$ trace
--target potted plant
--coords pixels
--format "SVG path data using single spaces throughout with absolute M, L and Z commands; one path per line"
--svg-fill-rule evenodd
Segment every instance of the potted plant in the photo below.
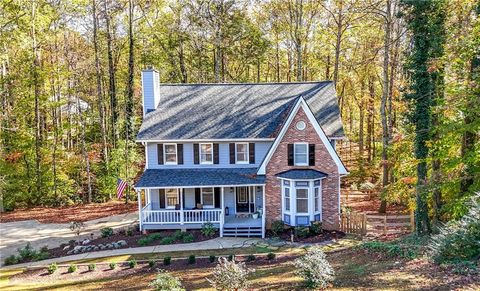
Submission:
M 252 216 L 253 219 L 258 219 L 259 215 L 259 212 L 257 211 L 253 213 Z

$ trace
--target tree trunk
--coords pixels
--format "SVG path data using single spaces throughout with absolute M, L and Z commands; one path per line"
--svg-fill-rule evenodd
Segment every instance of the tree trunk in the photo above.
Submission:
M 116 124 L 118 117 L 117 103 L 116 90 L 116 76 L 115 78 L 116 71 L 113 58 L 112 39 L 112 33 L 110 27 L 110 16 L 108 7 L 107 0 L 104 0 L 104 8 L 106 29 L 107 43 L 108 64 L 109 76 L 109 87 L 110 109 L 110 123 L 111 137 L 111 141 L 114 147 L 116 146 L 117 136 Z

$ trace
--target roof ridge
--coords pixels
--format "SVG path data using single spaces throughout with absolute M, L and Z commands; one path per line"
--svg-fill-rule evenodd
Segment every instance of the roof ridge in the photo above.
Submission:
M 284 85 L 305 84 L 316 84 L 329 83 L 333 83 L 333 81 L 329 80 L 323 80 L 321 81 L 312 81 L 290 82 L 264 82 L 256 83 L 252 82 L 242 83 L 237 82 L 231 83 L 162 83 L 160 82 L 159 86 L 218 86 L 239 85 Z

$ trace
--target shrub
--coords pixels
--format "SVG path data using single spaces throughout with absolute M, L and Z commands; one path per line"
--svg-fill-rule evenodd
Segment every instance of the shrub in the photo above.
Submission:
M 185 235 L 182 239 L 183 243 L 189 243 L 194 242 L 194 238 L 193 234 L 187 234 L 189 235 Z
M 201 230 L 202 235 L 206 237 L 212 237 L 214 236 L 216 232 L 216 228 L 214 226 L 211 222 L 207 222 L 203 224 Z
M 137 265 L 138 264 L 136 260 L 134 259 L 130 260 L 129 260 L 127 264 L 128 264 L 129 268 L 135 268 Z
M 180 291 L 185 290 L 182 287 L 180 280 L 176 278 L 167 272 L 162 270 L 163 271 L 160 271 L 156 277 L 149 285 L 151 287 L 155 290 L 163 291 L 164 290 Z
M 280 220 L 275 220 L 277 221 L 273 221 L 271 226 L 271 230 L 274 236 L 279 236 L 282 232 L 283 234 L 284 228 L 284 222 Z
M 182 230 L 178 230 L 172 235 L 175 239 L 176 240 L 182 240 L 183 238 L 186 234 L 187 233 L 180 231 Z
M 88 270 L 91 271 L 95 271 L 96 269 L 96 264 L 93 263 L 88 265 Z
M 169 256 L 165 257 L 164 256 L 163 263 L 165 265 L 170 265 L 171 263 L 171 257 Z
M 249 255 L 248 255 L 246 259 L 248 262 L 255 261 L 256 259 L 255 255 L 251 254 Z
M 102 228 L 101 231 L 101 236 L 102 238 L 106 238 L 112 236 L 113 234 L 113 229 L 109 227 L 105 228 Z
M 310 233 L 310 229 L 307 227 L 295 227 L 295 236 L 299 238 L 304 238 L 308 237 Z
M 415 258 L 417 255 L 412 247 L 408 245 L 401 245 L 397 242 L 389 242 L 373 241 L 369 241 L 371 242 L 366 242 L 361 245 L 362 248 L 370 252 L 375 252 L 384 254 L 389 257 L 398 257 L 402 258 L 411 259 Z
M 375 185 L 372 183 L 368 181 L 365 182 L 361 184 L 360 185 L 359 189 L 363 191 L 369 191 L 375 189 Z
M 195 255 L 190 255 L 187 260 L 188 262 L 188 264 L 194 264 L 196 262 L 196 258 Z
M 76 272 L 77 269 L 77 265 L 73 264 L 71 264 L 68 268 L 68 273 L 72 273 Z
M 218 290 L 244 290 L 248 289 L 249 285 L 247 278 L 249 273 L 255 271 L 247 269 L 245 264 L 243 262 L 237 263 L 233 261 L 229 261 L 224 258 L 220 258 L 219 261 L 212 274 L 212 279 L 207 279 L 210 283 L 212 287 Z
M 209 258 L 209 262 L 212 263 L 216 260 L 216 256 L 212 255 L 210 255 Z
M 149 267 L 152 268 L 154 267 L 156 262 L 153 260 L 149 260 L 148 263 Z
M 5 265 L 13 265 L 18 263 L 19 262 L 19 258 L 16 256 L 14 255 L 10 255 L 12 256 L 7 257 L 4 262 Z
M 140 246 L 146 246 L 150 244 L 152 242 L 147 238 L 149 237 L 144 237 L 140 238 L 137 242 Z
M 452 269 L 453 273 L 461 275 L 474 275 L 478 273 L 478 268 L 476 263 L 472 261 L 461 261 L 453 264 Z
M 114 262 L 113 262 L 109 264 L 110 269 L 113 270 L 116 268 L 117 264 Z
M 267 258 L 268 260 L 272 260 L 275 259 L 276 255 L 276 254 L 271 252 L 267 254 Z
M 145 236 L 139 239 L 137 242 L 139 245 L 144 246 L 152 244 L 154 241 L 162 239 L 161 238 L 161 234 L 159 233 L 152 233 L 152 234 Z
M 133 236 L 133 230 L 131 229 L 127 229 L 126 234 L 128 236 Z
M 70 230 L 73 232 L 78 236 L 80 235 L 85 226 L 83 222 L 80 222 L 74 221 L 70 223 Z
M 161 239 L 160 244 L 173 244 L 175 241 L 176 240 L 172 237 L 163 237 L 165 238 Z
M 312 289 L 317 288 L 321 288 L 323 289 L 327 287 L 329 283 L 333 281 L 334 277 L 334 270 L 326 259 L 325 255 L 319 247 L 314 247 L 307 251 L 306 255 L 303 256 L 295 260 L 295 265 L 297 274 L 304 279 L 307 287 Z
M 20 260 L 25 261 L 29 260 L 33 260 L 37 255 L 37 251 L 32 247 L 30 243 L 27 243 L 27 244 L 25 247 L 17 249 L 17 250 L 19 254 Z
M 51 274 L 55 273 L 58 269 L 58 265 L 55 263 L 53 263 L 49 265 L 48 264 L 47 271 L 50 275 Z
M 314 222 L 313 221 L 309 228 L 310 234 L 313 235 L 317 235 L 322 233 L 322 223 L 318 221 Z
M 436 263 L 450 262 L 467 261 L 478 259 L 480 256 L 480 192 L 473 196 L 469 204 L 469 211 L 458 221 L 449 222 L 445 227 L 440 228 L 439 234 L 433 236 L 427 247 L 429 257 Z

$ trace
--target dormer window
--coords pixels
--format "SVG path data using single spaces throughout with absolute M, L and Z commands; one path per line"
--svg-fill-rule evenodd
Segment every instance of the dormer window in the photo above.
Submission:
M 294 162 L 296 166 L 308 166 L 308 144 L 306 143 L 295 143 L 294 146 Z
M 200 146 L 200 163 L 203 164 L 213 164 L 213 144 L 211 143 L 201 143 Z
M 177 164 L 177 144 L 164 144 L 164 164 L 168 165 L 169 164 Z
M 249 144 L 247 143 L 236 143 L 236 155 L 235 153 L 236 159 L 236 163 L 239 164 L 248 164 L 249 162 Z

